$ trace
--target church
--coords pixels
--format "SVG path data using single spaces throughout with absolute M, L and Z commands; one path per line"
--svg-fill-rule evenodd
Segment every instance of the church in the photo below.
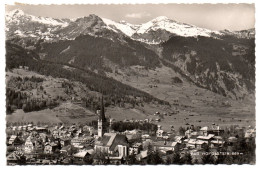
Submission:
M 108 122 L 106 117 L 105 116 L 104 104 L 103 100 L 103 96 L 102 95 L 101 105 L 101 109 L 97 111 L 98 116 L 99 114 L 98 121 L 98 137 L 95 143 L 95 145 L 94 149 L 96 153 L 102 153 L 107 155 L 105 156 L 109 156 L 110 159 L 121 159 L 127 156 L 128 154 L 128 146 L 129 148 L 128 141 L 126 135 L 115 133 L 110 132 L 111 128 L 111 123 L 110 121 Z
M 102 137 L 106 132 L 107 134 L 110 125 L 109 124 L 107 121 L 106 117 L 105 116 L 105 111 L 104 106 L 103 97 L 102 95 L 101 104 L 101 109 L 99 110 L 97 110 L 97 114 L 99 115 L 98 122 L 98 137 Z

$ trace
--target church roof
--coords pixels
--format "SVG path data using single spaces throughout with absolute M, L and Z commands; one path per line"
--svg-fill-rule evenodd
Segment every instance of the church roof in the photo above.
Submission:
M 118 144 L 119 145 L 128 145 L 127 139 L 128 138 L 124 135 L 113 133 L 105 133 L 103 137 L 102 136 L 100 145 L 104 146 L 109 147 L 110 150 L 113 151 L 114 151 Z

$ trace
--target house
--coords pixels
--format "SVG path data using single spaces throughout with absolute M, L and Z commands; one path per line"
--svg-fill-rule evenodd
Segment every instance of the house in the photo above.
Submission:
M 137 134 L 141 132 L 140 130 L 135 129 L 133 130 L 126 130 L 125 133 L 128 134 Z
M 192 133 L 191 131 L 190 138 L 192 138 L 196 139 L 199 135 L 199 133 L 195 131 L 193 131 Z
M 187 139 L 186 147 L 188 148 L 195 149 L 196 147 L 196 139 Z
M 148 154 L 148 150 L 144 150 L 146 151 L 141 151 L 140 154 L 136 155 L 136 159 L 139 161 L 142 161 L 147 159 Z
M 8 155 L 6 159 L 7 159 L 7 165 L 12 165 L 21 164 L 22 161 L 23 163 L 23 158 L 25 163 L 25 158 L 23 154 L 23 153 L 16 151 L 15 151 L 13 152 L 12 153 Z
M 64 125 L 61 125 L 59 128 L 59 130 L 64 130 L 65 129 Z
M 46 154 L 52 154 L 53 152 L 53 146 L 48 142 L 45 143 L 44 152 Z
M 34 148 L 34 144 L 36 143 L 33 142 L 33 138 L 30 136 L 26 139 L 24 147 L 24 152 L 28 154 L 33 152 Z
M 13 131 L 16 131 L 17 129 L 16 125 L 15 127 L 14 125 L 12 128 Z
M 18 145 L 22 143 L 22 142 L 16 135 L 12 135 L 9 140 L 8 143 L 10 145 Z
M 94 155 L 94 150 L 92 149 L 88 149 L 90 150 L 84 150 L 79 152 L 75 154 L 73 154 L 73 158 L 75 163 L 80 164 L 84 164 L 84 160 L 85 162 L 93 153 Z
M 94 127 L 86 125 L 86 126 L 83 127 L 83 132 L 89 132 L 90 135 L 92 135 L 96 132 L 95 131 Z
M 207 135 L 209 134 L 213 134 L 217 136 L 219 136 L 223 135 L 224 131 L 224 129 L 219 127 L 220 126 L 213 125 L 211 126 L 202 127 L 200 130 L 200 135 L 208 136 Z
M 72 139 L 71 140 L 71 145 L 72 145 L 77 148 L 80 148 L 84 145 L 91 142 L 93 139 L 93 137 L 89 136 L 85 137 L 75 137 Z
M 18 126 L 17 130 L 20 131 L 22 130 L 22 126 Z
M 159 138 L 164 138 L 162 137 L 167 136 L 167 132 L 166 132 L 163 130 L 162 130 L 160 125 L 157 126 L 156 136 Z
M 209 143 L 209 141 L 213 140 L 213 137 L 216 135 L 212 134 L 207 134 L 209 135 L 204 135 L 196 137 L 198 138 L 196 139 L 201 140 L 206 142 Z
M 155 120 L 156 122 L 160 122 L 161 121 L 160 118 L 156 118 Z
M 203 149 L 207 144 L 207 142 L 201 140 L 197 140 L 195 146 L 196 149 Z
M 106 133 L 96 141 L 95 146 L 94 148 L 95 152 L 100 152 L 106 154 L 110 156 L 121 157 L 121 158 L 124 157 L 128 156 L 128 142 L 126 136 L 124 135 L 113 133 Z
M 82 129 L 78 129 L 75 135 L 78 137 L 81 137 L 83 135 L 82 131 L 83 133 Z
M 238 138 L 234 137 L 230 137 L 229 136 L 228 141 L 229 144 L 233 144 L 236 143 L 238 140 Z
M 188 138 L 192 137 L 191 136 L 191 132 L 192 134 L 193 130 L 189 129 L 185 131 L 185 136 Z
M 235 127 L 235 131 L 236 131 L 238 135 L 242 137 L 243 136 L 245 132 L 244 133 L 245 128 L 237 126 Z
M 71 139 L 69 138 L 62 138 L 60 139 L 61 147 L 67 146 L 71 144 Z
M 40 133 L 39 135 L 43 143 L 45 143 L 48 139 L 47 135 L 44 133 Z
M 177 142 L 181 144 L 184 142 L 185 138 L 184 136 L 175 136 L 175 142 Z
M 214 136 L 212 141 L 210 141 L 210 146 L 211 148 L 218 147 L 222 147 L 224 145 L 225 141 L 222 140 L 224 139 L 220 136 Z
M 153 143 L 154 151 L 157 151 L 158 150 L 162 152 L 168 154 L 166 153 L 170 153 L 174 151 L 174 147 L 176 147 L 177 143 L 174 143 L 170 141 L 157 141 Z
M 207 144 L 209 143 L 206 141 L 195 139 L 189 139 L 186 145 L 188 148 L 193 149 L 201 149 Z
M 48 132 L 47 128 L 43 127 L 36 127 L 35 130 L 36 132 L 41 133 L 47 133 Z
M 146 134 L 144 134 L 141 136 L 143 141 L 145 141 L 151 139 L 150 135 Z
M 22 126 L 22 130 L 26 131 L 27 129 L 27 125 L 23 125 L 25 126 Z
M 245 138 L 255 138 L 256 136 L 256 130 L 254 129 L 250 129 L 246 130 L 245 134 Z
M 65 155 L 69 155 L 70 152 L 72 148 L 72 146 L 70 145 L 66 146 L 63 146 L 60 151 L 61 154 Z
M 133 155 L 131 154 L 137 155 L 140 151 L 142 147 L 142 143 L 136 143 L 131 146 L 133 147 L 129 147 L 129 155 Z

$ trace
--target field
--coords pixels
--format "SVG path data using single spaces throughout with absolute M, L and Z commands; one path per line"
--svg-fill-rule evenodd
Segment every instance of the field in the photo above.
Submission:
M 124 108 L 110 106 L 106 108 L 106 116 L 114 119 L 118 121 L 127 119 L 139 120 L 150 119 L 152 118 L 154 123 L 161 125 L 164 130 L 169 131 L 173 125 L 176 130 L 181 126 L 186 127 L 190 125 L 201 126 L 205 126 L 213 124 L 217 124 L 221 126 L 239 125 L 244 126 L 255 125 L 255 112 L 254 95 L 251 95 L 243 101 L 234 100 L 214 93 L 205 89 L 199 88 L 185 80 L 181 83 L 172 83 L 172 77 L 179 77 L 179 75 L 172 71 L 170 68 L 164 67 L 148 71 L 138 67 L 132 67 L 130 71 L 119 70 L 119 73 L 107 73 L 107 75 L 116 79 L 124 83 L 149 93 L 154 96 L 160 99 L 170 101 L 171 107 L 157 104 L 147 104 L 145 103 L 143 107 L 137 106 L 133 109 L 131 105 L 126 104 Z M 97 116 L 94 112 L 84 108 L 82 104 L 78 104 L 71 101 L 71 95 L 64 94 L 64 90 L 61 86 L 61 82 L 65 79 L 47 77 L 31 72 L 17 69 L 12 72 L 7 72 L 7 80 L 12 76 L 30 76 L 35 75 L 46 79 L 42 84 L 47 93 L 51 98 L 55 98 L 58 96 L 62 96 L 66 100 L 58 106 L 52 109 L 47 109 L 39 111 L 25 113 L 21 110 L 17 110 L 11 115 L 6 115 L 6 121 L 11 122 L 36 122 L 57 123 L 61 122 L 68 123 L 85 123 L 93 120 L 97 120 Z M 87 90 L 85 86 L 77 82 L 73 82 L 75 91 L 73 96 L 83 97 L 90 94 L 94 95 L 96 93 Z M 162 119 L 159 123 L 154 121 L 158 118 Z M 156 111 L 160 113 L 160 115 L 155 115 Z M 170 113 L 179 111 L 179 113 L 172 114 Z M 32 93 L 36 96 L 37 92 Z M 132 73 L 127 75 L 123 73 Z
M 170 130 L 170 126 L 172 125 L 176 128 L 183 126 L 193 125 L 198 126 L 202 126 L 214 124 L 217 124 L 221 126 L 238 125 L 244 126 L 255 125 L 255 102 L 254 94 L 249 95 L 245 100 L 241 101 L 222 96 L 205 89 L 197 87 L 183 79 L 183 83 L 172 83 L 172 77 L 176 76 L 181 78 L 180 76 L 169 68 L 164 66 L 161 68 L 157 68 L 154 70 L 147 71 L 139 67 L 132 67 L 130 71 L 123 70 L 119 71 L 119 74 L 111 73 L 107 73 L 109 76 L 122 82 L 149 93 L 157 98 L 168 101 L 172 104 L 178 101 L 178 105 L 171 107 L 179 109 L 179 113 L 171 116 L 165 116 L 159 124 L 162 125 L 164 130 Z M 157 111 L 164 113 L 162 109 L 158 108 Z M 134 73 L 132 75 L 124 73 Z M 153 116 L 151 114 L 148 118 Z

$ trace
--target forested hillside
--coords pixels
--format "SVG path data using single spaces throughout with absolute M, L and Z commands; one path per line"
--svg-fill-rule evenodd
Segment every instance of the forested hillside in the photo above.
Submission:
M 140 43 L 135 41 L 128 38 L 124 38 L 123 40 L 113 40 L 101 37 L 97 37 L 88 35 L 82 35 L 73 40 L 62 41 L 50 43 L 45 43 L 41 44 L 38 48 L 40 53 L 44 55 L 44 59 L 56 62 L 60 62 L 69 63 L 74 66 L 83 68 L 98 69 L 104 68 L 105 66 L 103 63 L 105 58 L 122 67 L 134 65 L 139 65 L 144 66 L 148 68 L 153 68 L 159 66 L 159 61 L 157 55 L 153 51 L 146 48 Z
M 6 45 L 6 70 L 11 70 L 14 68 L 19 68 L 19 66 L 27 66 L 30 70 L 46 76 L 51 76 L 55 78 L 65 78 L 72 81 L 77 81 L 81 82 L 87 86 L 89 90 L 98 92 L 103 94 L 108 97 L 108 104 L 113 104 L 128 103 L 136 105 L 140 105 L 143 103 L 150 103 L 169 104 L 168 102 L 160 100 L 144 92 L 137 89 L 124 84 L 111 78 L 105 77 L 104 75 L 95 73 L 89 70 L 78 67 L 78 68 L 68 64 L 56 63 L 44 60 L 39 59 L 39 56 L 32 51 L 23 49 L 23 48 L 17 45 L 7 42 Z M 7 98 L 12 98 L 7 100 L 10 105 L 13 105 L 13 101 L 17 97 L 21 95 L 13 95 L 15 96 L 8 95 Z M 68 65 L 74 69 L 72 71 L 63 67 Z M 18 104 L 18 108 L 22 108 L 22 104 Z M 9 89 L 11 87 L 8 87 L 9 94 L 13 92 Z
M 243 97 L 244 92 L 254 92 L 255 72 L 255 49 L 254 39 L 240 39 L 230 36 L 226 36 L 222 39 L 218 39 L 205 37 L 190 37 L 186 38 L 184 37 L 174 36 L 166 42 L 161 45 L 163 49 L 162 54 L 163 58 L 171 63 L 176 67 L 180 68 L 182 72 L 188 76 L 196 83 L 214 92 L 219 93 L 225 96 L 231 92 L 235 98 Z M 244 91 L 240 95 L 241 88 Z

